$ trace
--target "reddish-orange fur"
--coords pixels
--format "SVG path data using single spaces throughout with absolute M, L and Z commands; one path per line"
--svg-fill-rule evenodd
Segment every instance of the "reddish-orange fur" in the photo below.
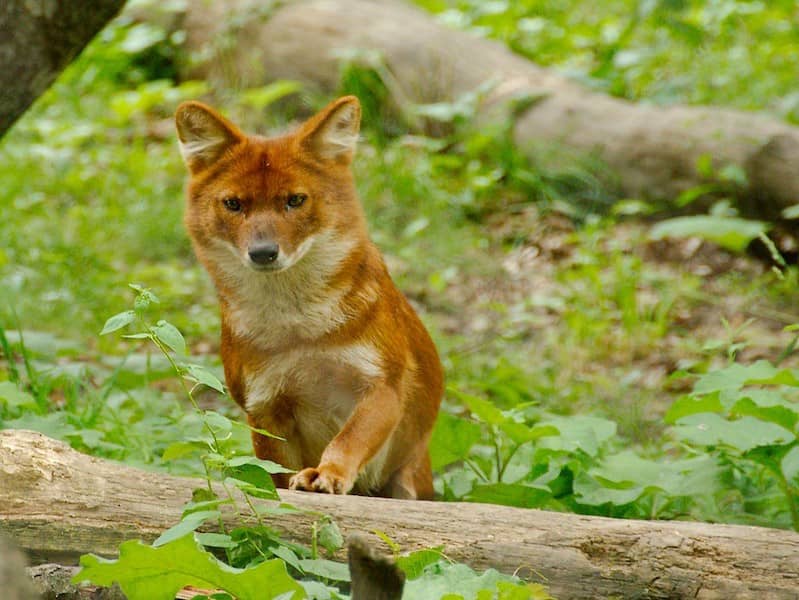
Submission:
M 281 436 L 285 442 L 253 433 L 255 455 L 299 471 L 293 477 L 275 476 L 278 486 L 332 493 L 354 492 L 406 498 L 431 498 L 434 493 L 427 446 L 443 389 L 443 375 L 436 349 L 417 315 L 392 281 L 377 248 L 370 240 L 350 169 L 360 118 L 360 103 L 352 96 L 336 100 L 290 135 L 272 138 L 248 136 L 210 108 L 195 102 L 183 103 L 175 114 L 181 146 L 190 174 L 185 222 L 198 257 L 213 278 L 219 295 L 222 323 L 222 358 L 230 394 L 247 412 L 249 424 Z M 257 248 L 276 243 L 280 253 L 254 263 Z

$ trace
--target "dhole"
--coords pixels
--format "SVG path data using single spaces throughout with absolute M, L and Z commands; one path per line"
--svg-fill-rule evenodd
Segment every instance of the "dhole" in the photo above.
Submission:
M 248 136 L 214 110 L 198 102 L 183 102 L 175 113 L 181 152 L 190 173 L 185 220 L 196 254 L 213 279 L 219 296 L 222 322 L 221 350 L 227 384 L 234 399 L 246 412 L 250 425 L 283 437 L 284 441 L 253 433 L 254 454 L 298 471 L 290 479 L 285 475 L 274 476 L 279 487 L 339 494 L 356 493 L 405 498 L 432 498 L 433 492 L 428 443 L 442 394 L 443 374 L 435 346 L 412 308 L 393 283 L 378 250 L 370 240 L 350 169 L 360 126 L 360 104 L 354 96 L 337 99 L 289 135 L 272 138 Z

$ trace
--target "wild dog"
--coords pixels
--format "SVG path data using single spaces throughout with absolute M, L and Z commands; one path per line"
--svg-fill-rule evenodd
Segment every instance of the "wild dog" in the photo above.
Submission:
M 351 167 L 359 132 L 361 111 L 358 99 L 349 95 L 334 101 L 290 134 L 269 138 L 247 135 L 213 109 L 196 101 L 182 103 L 175 114 L 180 150 L 189 172 L 185 221 L 197 257 L 213 279 L 218 295 L 221 315 L 221 352 L 227 386 L 253 426 L 283 437 L 283 441 L 252 432 L 255 454 L 297 471 L 294 476 L 274 475 L 278 487 L 338 494 L 351 492 L 402 498 L 430 499 L 433 491 L 428 445 L 443 391 L 443 372 L 435 346 L 412 306 L 393 283 L 379 251 L 369 237 L 364 213 L 356 192 Z

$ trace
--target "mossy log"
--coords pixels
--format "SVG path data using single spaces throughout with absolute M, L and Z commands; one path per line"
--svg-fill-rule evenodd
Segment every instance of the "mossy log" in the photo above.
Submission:
M 621 520 L 480 504 L 412 501 L 281 491 L 282 499 L 303 511 L 271 518 L 269 523 L 288 539 L 310 545 L 313 526 L 320 513 L 332 515 L 346 537 L 363 533 L 379 544 L 372 532 L 381 530 L 406 550 L 442 545 L 447 556 L 478 569 L 492 567 L 548 585 L 553 595 L 565 599 L 626 598 L 795 600 L 799 595 L 799 533 L 753 527 L 681 522 Z M 114 556 L 119 543 L 132 537 L 149 541 L 179 520 L 182 507 L 202 481 L 140 470 L 78 453 L 67 446 L 33 431 L 0 430 L 0 532 L 10 537 L 37 562 L 74 563 L 83 552 Z

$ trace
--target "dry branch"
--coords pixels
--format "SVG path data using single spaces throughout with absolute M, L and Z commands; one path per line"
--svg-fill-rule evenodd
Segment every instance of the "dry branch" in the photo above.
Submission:
M 400 501 L 389 499 L 333 496 L 284 491 L 281 498 L 306 512 L 276 517 L 269 523 L 288 538 L 308 545 L 313 523 L 319 513 L 332 514 L 346 536 L 382 530 L 407 550 L 443 544 L 447 555 L 478 569 L 494 567 L 506 572 L 517 572 L 548 585 L 556 597 L 572 599 L 608 597 L 730 599 L 796 599 L 799 592 L 799 533 L 760 528 L 681 522 L 619 520 L 479 504 Z M 80 554 L 90 552 L 113 556 L 120 541 L 133 538 L 151 540 L 178 520 L 183 506 L 200 481 L 147 472 L 81 454 L 34 431 L 0 431 L 0 531 L 10 536 L 37 561 L 74 562 Z
M 427 102 L 451 100 L 493 79 L 497 84 L 491 102 L 495 108 L 522 94 L 544 97 L 518 119 L 514 135 L 520 147 L 534 153 L 533 145 L 540 142 L 598 156 L 616 172 L 623 193 L 635 197 L 671 199 L 684 190 L 707 182 L 696 170 L 697 159 L 705 154 L 712 157 L 716 166 L 735 164 L 748 174 L 750 185 L 741 202 L 744 211 L 771 218 L 778 216 L 780 209 L 799 202 L 799 128 L 754 113 L 710 107 L 659 107 L 634 103 L 596 93 L 510 52 L 504 45 L 438 24 L 430 15 L 396 0 L 307 0 L 283 3 L 265 16 L 261 0 L 226 0 L 213 3 L 191 0 L 184 23 L 189 50 L 213 56 L 204 68 L 193 71 L 194 75 L 218 77 L 236 85 L 256 85 L 280 78 L 298 79 L 331 93 L 338 85 L 341 50 L 359 49 L 379 52 L 393 76 L 393 91 L 400 101 Z M 216 54 L 209 51 L 219 39 Z

